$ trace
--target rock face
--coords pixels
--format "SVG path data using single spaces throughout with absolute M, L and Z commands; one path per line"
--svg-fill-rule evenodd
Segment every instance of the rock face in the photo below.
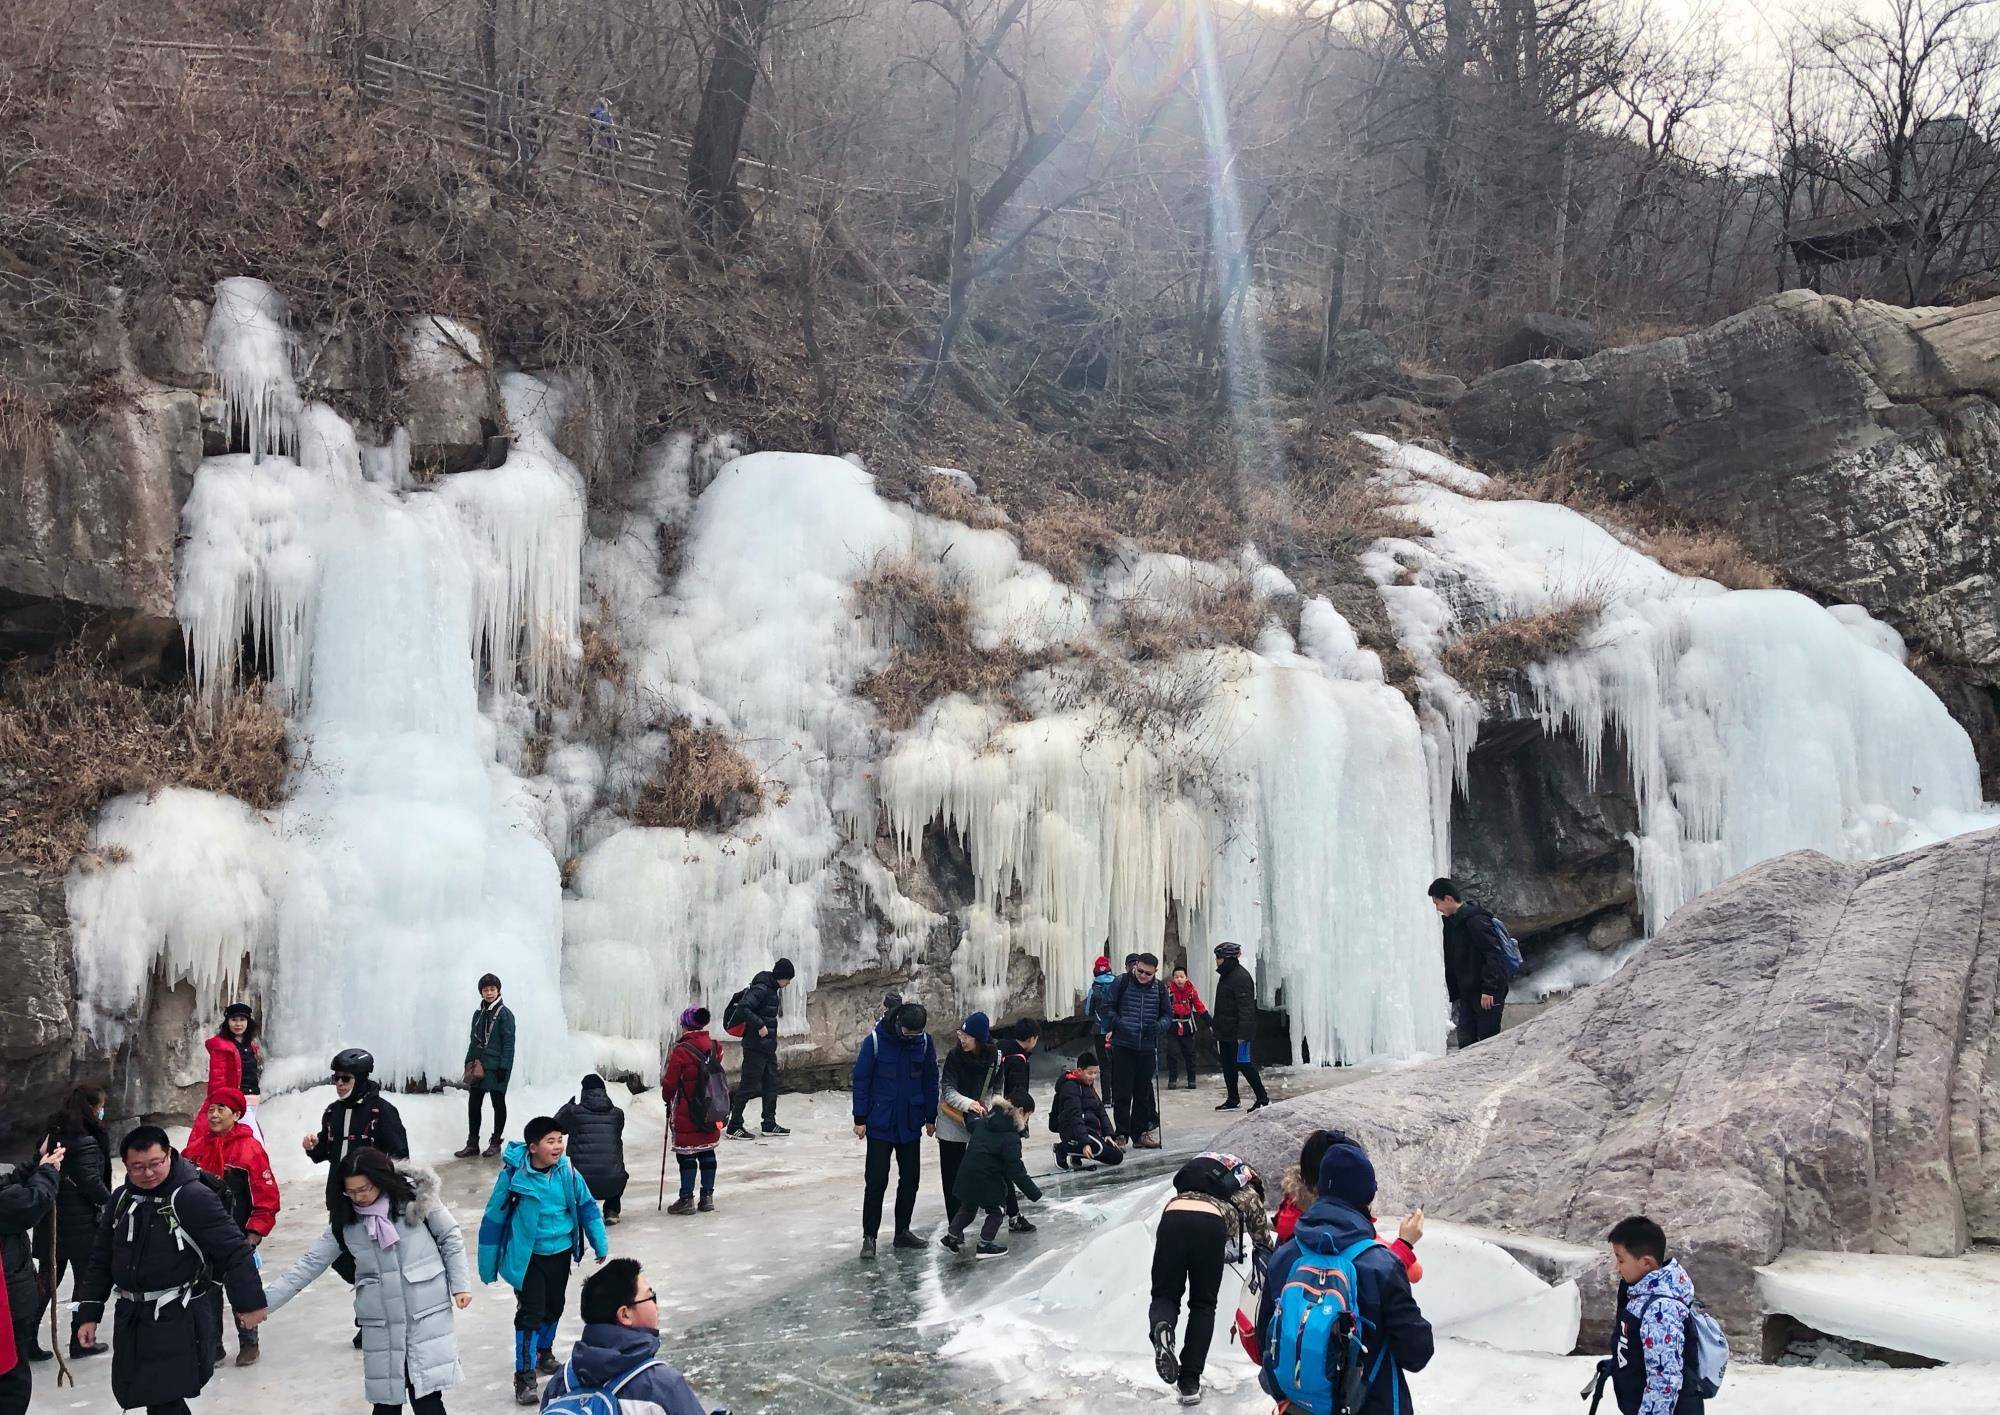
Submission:
M 75 1035 L 74 971 L 61 884 L 49 882 L 15 861 L 0 857 L 0 1064 L 0 1142 L 16 1141 L 56 1107 L 70 1082 Z
M 1790 291 L 1697 333 L 1566 362 L 1531 362 L 1503 368 L 1479 380 L 1449 411 L 1453 439 L 1469 456 L 1506 468 L 1526 470 L 1574 439 L 1583 464 L 1618 494 L 1652 497 L 1699 520 L 1728 527 L 1800 589 L 1828 602 L 1857 602 L 1898 628 L 1925 656 L 1956 666 L 1978 692 L 1943 695 L 1979 744 L 1990 771 L 1995 760 L 1991 690 L 2000 684 L 2000 346 L 2000 299 L 1949 309 L 1906 309 Z
M 1384 1212 L 1420 1202 L 1435 1216 L 1594 1245 L 1621 1216 L 1644 1211 L 1658 1219 L 1737 1345 L 1754 1350 L 1760 1333 L 1752 1270 L 1786 1247 L 1945 1256 L 2000 1235 L 2000 904 L 1987 905 L 2000 874 L 2000 831 L 1989 831 L 1888 860 L 1845 866 L 1808 851 L 1765 862 L 1690 904 L 1616 977 L 1475 1049 L 1284 1104 L 1236 1124 L 1217 1141 L 1273 1174 L 1292 1162 L 1311 1128 L 1336 1125 L 1360 1137 L 1375 1158 Z M 1601 1337 L 1611 1301 L 1607 1266 L 1584 1309 Z
M 1586 321 L 1547 312 L 1524 314 L 1506 327 L 1493 344 L 1493 358 L 1496 366 L 1505 366 L 1528 360 L 1549 358 L 1566 359 L 1584 358 L 1597 352 L 1601 345 L 1594 328 Z

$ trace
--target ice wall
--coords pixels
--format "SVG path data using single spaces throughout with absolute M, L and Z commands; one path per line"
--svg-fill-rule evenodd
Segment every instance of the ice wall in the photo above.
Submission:
M 1483 479 L 1428 452 L 1371 437 L 1410 513 L 1432 532 L 1423 540 L 1384 542 L 1367 557 L 1407 648 L 1418 663 L 1433 733 L 1461 763 L 1472 742 L 1462 717 L 1470 695 L 1444 675 L 1437 656 L 1455 633 L 1585 599 L 1605 608 L 1580 648 L 1527 670 L 1533 710 L 1549 730 L 1572 730 L 1594 759 L 1607 731 L 1617 734 L 1631 765 L 1641 825 L 1632 843 L 1649 934 L 1681 904 L 1761 859 L 1809 847 L 1840 858 L 1873 858 L 1995 822 L 1981 805 L 1977 767 L 1969 740 L 1938 699 L 1905 667 L 1895 633 L 1851 605 L 1830 611 L 1787 591 L 1737 591 L 1671 573 L 1597 524 L 1563 506 L 1475 498 Z
M 578 558 L 583 529 L 580 480 L 550 442 L 558 410 L 542 382 L 512 374 L 502 386 L 515 441 L 503 467 L 453 477 L 434 489 L 398 492 L 394 475 L 368 479 L 363 463 L 383 463 L 330 408 L 301 403 L 291 378 L 281 299 L 257 282 L 234 279 L 219 287 L 206 342 L 236 425 L 260 451 L 206 460 L 186 505 L 176 601 L 198 684 L 215 691 L 227 685 L 246 633 L 266 660 L 294 722 L 294 778 L 287 801 L 266 821 L 233 803 L 182 791 L 114 804 L 96 832 L 114 863 L 71 882 L 85 1010 L 107 1043 L 142 1003 L 150 971 L 192 984 L 206 1013 L 249 986 L 266 1007 L 273 1089 L 320 1073 L 340 1046 L 369 1047 L 387 1081 L 457 1075 L 479 974 L 498 972 L 519 1022 L 517 1073 L 522 1080 L 571 1078 L 575 1062 L 559 997 L 560 885 L 557 864 L 520 806 L 522 794 L 493 760 L 493 729 L 480 710 L 481 669 L 510 692 L 518 657 L 532 686 L 568 669 L 575 652 Z

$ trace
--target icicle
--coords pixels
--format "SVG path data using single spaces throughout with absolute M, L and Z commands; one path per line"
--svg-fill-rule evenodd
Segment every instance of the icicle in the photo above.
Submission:
M 246 439 L 253 462 L 269 454 L 290 454 L 296 450 L 301 402 L 294 379 L 298 343 L 289 328 L 289 311 L 284 297 L 262 280 L 234 276 L 218 282 L 205 337 L 205 355 L 220 384 L 232 435 L 241 434 Z

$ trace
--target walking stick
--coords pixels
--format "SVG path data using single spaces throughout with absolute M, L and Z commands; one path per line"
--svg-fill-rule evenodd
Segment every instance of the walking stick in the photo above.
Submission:
M 660 1169 L 659 1194 L 656 1203 L 656 1211 L 663 1210 L 667 1157 L 671 1134 L 671 1106 L 669 1105 L 666 1116 L 666 1126 L 663 1131 L 661 1168 Z
M 60 1278 L 59 1255 L 59 1230 L 53 1212 L 49 1217 L 50 1228 L 49 1255 L 47 1274 L 47 1294 L 50 1336 L 49 1347 L 58 1364 L 57 1389 L 67 1385 L 74 1388 L 74 1376 L 67 1364 L 57 1337 L 58 1326 L 57 1299 Z

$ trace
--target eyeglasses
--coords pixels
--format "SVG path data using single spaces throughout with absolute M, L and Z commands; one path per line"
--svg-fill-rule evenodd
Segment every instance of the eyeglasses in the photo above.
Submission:
M 638 1297 L 627 1305 L 634 1308 L 647 1303 L 658 1303 L 657 1292 L 650 1292 Z
M 128 1160 L 126 1166 L 128 1173 L 149 1174 L 160 1172 L 166 1169 L 171 1161 L 171 1156 L 164 1156 L 158 1159 L 137 1161 Z

